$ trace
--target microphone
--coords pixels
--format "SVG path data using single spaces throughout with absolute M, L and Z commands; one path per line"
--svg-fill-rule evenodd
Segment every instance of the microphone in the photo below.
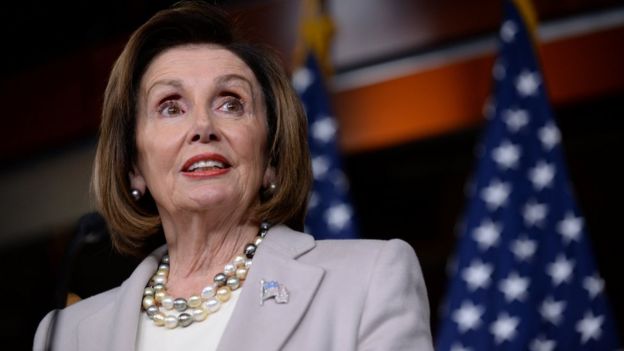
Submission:
M 94 244 L 104 239 L 108 234 L 105 220 L 98 212 L 91 212 L 81 216 L 78 221 L 77 230 L 67 247 L 63 257 L 58 276 L 58 280 L 55 292 L 55 307 L 48 329 L 45 346 L 44 350 L 51 351 L 56 332 L 59 313 L 66 305 L 72 266 L 77 256 L 85 244 Z

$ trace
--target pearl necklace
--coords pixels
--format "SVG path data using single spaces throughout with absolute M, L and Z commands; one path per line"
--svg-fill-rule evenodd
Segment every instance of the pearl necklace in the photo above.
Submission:
M 173 329 L 179 326 L 186 327 L 195 322 L 200 322 L 206 319 L 208 315 L 217 312 L 223 303 L 227 302 L 231 297 L 231 292 L 241 287 L 251 266 L 252 260 L 258 246 L 266 235 L 270 226 L 267 222 L 262 222 L 258 234 L 253 243 L 247 244 L 244 249 L 244 255 L 238 255 L 230 262 L 225 265 L 223 271 L 215 275 L 212 283 L 208 285 L 197 295 L 193 295 L 188 298 L 174 298 L 167 293 L 166 287 L 169 271 L 169 257 L 167 252 L 162 258 L 156 272 L 151 278 L 143 293 L 142 306 L 148 317 L 154 321 L 155 325 Z M 179 313 L 177 316 L 174 310 Z

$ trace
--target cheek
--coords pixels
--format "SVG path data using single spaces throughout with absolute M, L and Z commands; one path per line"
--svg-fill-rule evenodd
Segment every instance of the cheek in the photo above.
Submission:
M 137 136 L 137 144 L 139 155 L 139 163 L 141 167 L 146 174 L 143 175 L 149 178 L 160 174 L 153 174 L 171 168 L 172 164 L 175 160 L 177 147 L 179 142 L 175 137 L 175 133 L 165 130 L 155 130 L 149 127 L 143 129 L 141 133 Z
M 266 138 L 266 133 L 262 127 L 254 126 L 245 130 L 245 133 L 241 133 L 237 139 L 237 143 L 239 146 L 239 150 L 241 157 L 245 159 L 253 168 L 253 172 L 263 172 L 265 162 Z

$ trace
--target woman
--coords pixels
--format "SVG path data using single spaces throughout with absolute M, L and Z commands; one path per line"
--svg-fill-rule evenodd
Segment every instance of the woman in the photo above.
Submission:
M 315 241 L 311 236 L 295 231 L 302 229 L 311 177 L 305 116 L 300 103 L 278 61 L 267 51 L 239 41 L 225 15 L 215 8 L 199 3 L 184 3 L 155 15 L 134 33 L 113 68 L 105 96 L 100 138 L 94 169 L 93 189 L 100 211 L 107 219 L 116 247 L 124 253 L 138 253 L 151 237 L 163 235 L 167 244 L 150 253 L 121 286 L 72 305 L 58 315 L 53 342 L 57 350 L 431 350 L 426 291 L 416 256 L 410 246 L 402 241 Z M 52 313 L 40 323 L 34 342 L 35 350 L 44 349 Z

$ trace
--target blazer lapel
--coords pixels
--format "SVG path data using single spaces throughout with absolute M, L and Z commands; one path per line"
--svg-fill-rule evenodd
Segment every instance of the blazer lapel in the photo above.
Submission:
M 106 350 L 134 350 L 136 345 L 136 339 L 141 308 L 142 295 L 145 286 L 151 276 L 155 271 L 161 257 L 166 250 L 166 246 L 162 246 L 153 252 L 139 264 L 130 277 L 123 282 L 116 294 L 113 305 L 95 313 L 92 317 L 83 321 L 80 326 L 80 335 L 93 336 L 79 340 L 79 350 L 89 350 L 99 349 Z M 111 325 L 110 333 L 106 333 L 102 326 Z M 103 337 L 104 340 L 98 340 L 98 336 Z
M 277 350 L 281 348 L 299 322 L 313 298 L 324 274 L 324 270 L 318 267 L 305 264 L 297 261 L 297 257 L 310 250 L 315 246 L 314 240 L 311 236 L 293 231 L 284 226 L 277 226 L 271 229 L 255 255 L 252 266 L 236 306 L 220 342 L 218 350 L 222 351 L 235 350 Z M 279 304 L 272 300 L 267 300 L 261 306 L 261 280 L 269 281 L 273 280 L 285 286 L 289 292 L 289 301 L 283 304 Z
M 299 322 L 313 298 L 324 274 L 324 270 L 318 267 L 298 262 L 297 258 L 315 247 L 314 239 L 309 235 L 296 232 L 284 226 L 276 226 L 270 230 L 254 257 L 253 264 L 240 295 L 236 306 L 221 339 L 218 350 L 223 351 L 248 349 L 257 350 L 277 350 L 281 348 Z M 152 253 L 138 266 L 133 273 L 120 287 L 111 304 L 80 323 L 80 335 L 91 335 L 92 337 L 79 340 L 79 350 L 135 350 L 143 288 L 155 270 L 162 255 L 167 249 L 163 246 Z M 289 302 L 284 304 L 278 304 L 272 300 L 267 300 L 261 306 L 261 280 L 269 281 L 273 280 L 286 286 L 289 292 Z M 106 325 L 110 325 L 112 329 L 109 334 L 102 328 Z

